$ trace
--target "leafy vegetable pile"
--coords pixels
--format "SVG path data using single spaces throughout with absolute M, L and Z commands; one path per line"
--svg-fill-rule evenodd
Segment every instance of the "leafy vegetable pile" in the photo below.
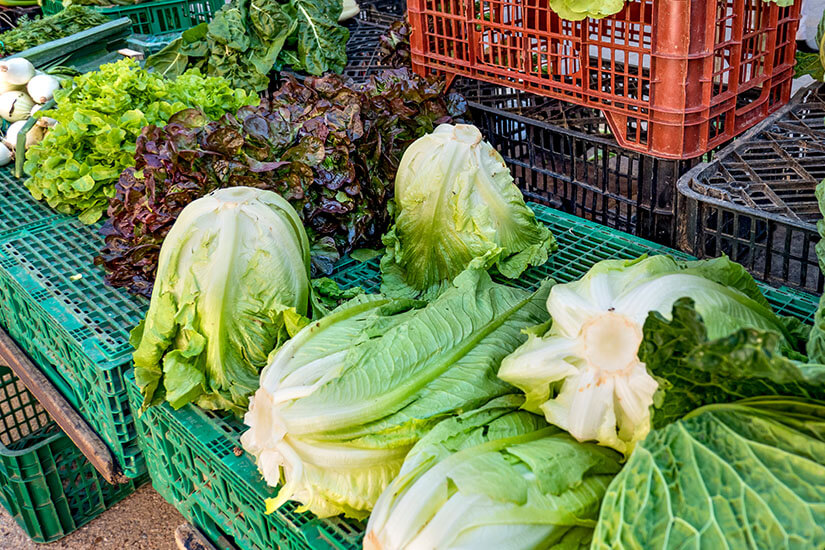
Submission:
M 804 341 L 798 321 L 784 320 L 775 315 L 744 268 L 724 258 L 708 261 L 679 263 L 664 255 L 634 261 L 608 260 L 595 264 L 581 280 L 553 287 L 546 305 L 553 321 L 551 327 L 537 327 L 524 346 L 503 361 L 499 376 L 523 390 L 528 398 L 524 408 L 545 415 L 548 422 L 567 430 L 580 441 L 593 440 L 627 454 L 651 431 L 651 406 L 664 410 L 653 418 L 660 423 L 674 420 L 703 404 L 728 401 L 763 389 L 772 373 L 779 373 L 788 384 L 819 383 L 825 371 L 816 374 L 816 380 L 805 380 L 814 373 L 803 372 L 791 363 Z M 755 381 L 750 391 L 743 384 L 742 377 Z M 671 321 L 660 316 L 672 312 Z
M 309 244 L 297 214 L 287 202 L 275 193 L 244 187 L 221 190 L 193 202 L 183 210 L 179 220 L 164 242 L 160 260 L 159 277 L 145 321 L 133 331 L 135 378 L 144 396 L 144 407 L 167 400 L 176 409 L 192 401 L 204 408 L 230 410 L 240 415 L 246 410 L 248 396 L 257 389 L 259 371 L 265 365 L 268 354 L 289 338 L 290 330 L 296 331 L 309 305 Z
M 51 16 L 31 19 L 26 16 L 20 17 L 15 28 L 0 34 L 0 42 L 2 46 L 3 55 L 11 55 L 47 42 L 59 39 L 108 22 L 111 19 L 94 9 L 81 6 L 71 6 Z
M 459 96 L 442 96 L 442 85 L 420 79 L 407 69 L 384 72 L 361 87 L 335 75 L 308 79 L 302 84 L 290 79 L 267 101 L 256 107 L 246 107 L 213 123 L 194 112 L 180 113 L 164 128 L 148 126 L 138 139 L 135 168 L 123 172 L 109 208 L 109 220 L 104 228 L 107 243 L 98 261 L 106 267 L 108 283 L 146 295 L 150 295 L 161 243 L 185 204 L 220 187 L 243 185 L 275 190 L 289 200 L 301 216 L 313 245 L 314 273 L 328 273 L 337 256 L 357 248 L 377 244 L 390 221 L 387 204 L 401 154 L 409 143 L 438 125 L 464 113 L 464 102 Z
M 251 427 L 242 437 L 244 448 L 254 455 L 267 482 L 274 486 L 285 480 L 275 500 L 267 504 L 271 511 L 290 499 L 297 500 L 320 517 L 341 514 L 364 518 L 383 490 L 399 470 L 409 448 L 442 419 L 479 406 L 493 398 L 512 392 L 510 387 L 495 376 L 499 361 L 526 339 L 521 329 L 547 319 L 542 307 L 547 294 L 546 286 L 534 294 L 494 283 L 486 272 L 469 270 L 462 273 L 440 296 L 428 304 L 368 294 L 348 302 L 328 316 L 307 326 L 274 355 L 262 374 L 261 386 L 253 398 L 244 422 Z
M 145 126 L 166 122 L 173 114 L 189 107 L 197 106 L 210 118 L 218 118 L 225 112 L 259 102 L 256 96 L 231 87 L 225 79 L 201 76 L 197 71 L 190 72 L 173 81 L 168 81 L 143 71 L 133 60 L 124 59 L 116 63 L 104 65 L 100 69 L 74 78 L 74 86 L 57 90 L 54 95 L 56 106 L 40 115 L 54 118 L 58 123 L 42 141 L 27 151 L 25 170 L 29 177 L 24 183 L 36 199 L 45 199 L 51 207 L 62 213 L 79 215 L 83 223 L 93 223 L 99 219 L 107 207 L 109 198 L 115 195 L 115 184 L 124 168 L 134 165 L 135 142 Z
M 210 23 L 203 23 L 184 32 L 181 37 L 147 59 L 145 67 L 167 77 L 175 77 L 191 67 L 197 67 L 207 75 L 226 77 L 236 86 L 260 91 L 266 89 L 269 83 L 268 73 L 275 67 L 287 67 L 314 75 L 320 75 L 326 72 L 341 72 L 346 64 L 346 44 L 350 32 L 337 22 L 342 12 L 341 0 L 233 0 L 230 4 L 222 8 Z

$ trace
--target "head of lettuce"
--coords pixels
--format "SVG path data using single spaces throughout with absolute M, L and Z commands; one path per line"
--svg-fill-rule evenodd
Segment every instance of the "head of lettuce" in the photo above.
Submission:
M 133 331 L 135 377 L 144 397 L 143 408 L 166 400 L 176 409 L 190 402 L 209 409 L 230 410 L 240 415 L 248 408 L 248 396 L 258 388 L 260 369 L 264 367 L 269 353 L 289 338 L 290 329 L 295 327 L 307 312 L 310 295 L 308 239 L 297 214 L 287 201 L 274 192 L 244 187 L 219 190 L 193 202 L 184 209 L 165 240 L 161 250 L 156 281 L 146 319 Z
M 530 266 L 543 265 L 557 246 L 549 229 L 538 221 L 524 199 L 501 155 L 484 138 L 476 126 L 442 124 L 431 133 L 418 139 L 405 151 L 397 172 L 395 184 L 396 225 L 382 238 L 387 250 L 380 264 L 383 276 L 382 291 L 389 296 L 435 296 L 466 268 L 494 269 L 507 278 L 517 278 Z

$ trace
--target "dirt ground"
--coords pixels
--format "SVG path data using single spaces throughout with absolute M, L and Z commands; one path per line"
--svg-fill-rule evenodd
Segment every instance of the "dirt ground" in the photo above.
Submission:
M 174 535 L 175 529 L 186 520 L 169 504 L 165 501 L 147 484 L 142 487 L 135 493 L 78 530 L 51 544 L 43 545 L 32 542 L 2 506 L 0 506 L 0 550 L 176 550 Z

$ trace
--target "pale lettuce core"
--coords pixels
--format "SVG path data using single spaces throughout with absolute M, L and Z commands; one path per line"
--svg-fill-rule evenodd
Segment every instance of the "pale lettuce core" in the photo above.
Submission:
M 646 317 L 653 311 L 669 316 L 674 302 L 681 297 L 690 297 L 706 325 L 709 339 L 722 337 L 743 326 L 781 331 L 777 319 L 766 305 L 729 286 L 712 280 L 714 270 L 725 273 L 716 278 L 721 280 L 739 272 L 730 268 L 730 262 L 680 264 L 664 255 L 634 261 L 610 260 L 599 262 L 579 281 L 552 287 L 546 304 L 553 323 L 545 333 L 531 333 L 527 342 L 502 362 L 499 377 L 523 390 L 526 395 L 525 409 L 544 415 L 547 421 L 568 431 L 579 441 L 594 441 L 627 454 L 650 431 L 652 406 L 659 385 L 638 356 Z

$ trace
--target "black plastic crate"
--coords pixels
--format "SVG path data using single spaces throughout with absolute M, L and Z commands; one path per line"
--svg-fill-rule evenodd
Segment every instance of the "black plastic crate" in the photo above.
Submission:
M 678 246 L 701 259 L 725 254 L 745 266 L 757 277 L 773 285 L 785 285 L 817 293 L 823 290 L 823 278 L 818 265 L 815 246 L 819 239 L 815 223 L 821 218 L 815 195 L 816 185 L 825 178 L 825 85 L 816 84 L 798 92 L 786 107 L 718 153 L 715 162 L 698 166 L 683 177 L 678 184 L 681 206 Z
M 621 148 L 612 135 L 606 120 L 600 111 L 492 84 L 458 78 L 452 88 L 467 98 L 472 120 L 502 155 L 509 166 L 517 184 L 528 199 L 658 243 L 673 246 L 676 242 L 678 202 L 676 184 L 680 177 L 704 159 L 666 160 Z

